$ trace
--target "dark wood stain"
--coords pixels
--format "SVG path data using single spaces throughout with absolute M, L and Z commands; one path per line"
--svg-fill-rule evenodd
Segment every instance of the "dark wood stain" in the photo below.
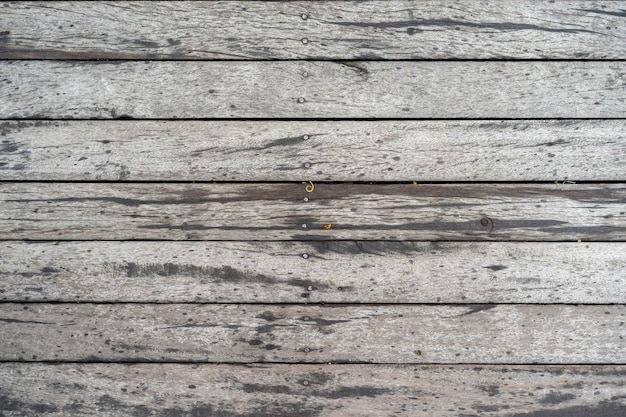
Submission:
M 15 412 L 20 414 L 9 413 L 12 415 L 27 415 L 33 413 L 40 415 L 47 413 L 55 413 L 59 411 L 57 407 L 54 405 L 36 402 L 25 402 L 20 399 L 10 398 L 9 396 L 0 394 L 0 415 L 4 416 L 4 412 Z
M 570 407 L 555 409 L 549 409 L 525 413 L 519 413 L 511 414 L 510 417 L 622 417 L 626 415 L 626 405 L 616 404 L 601 404 L 595 407 L 583 406 Z
M 332 21 L 320 20 L 321 22 L 332 25 L 361 27 L 381 29 L 399 29 L 412 28 L 417 31 L 422 27 L 433 27 L 448 28 L 465 27 L 481 29 L 491 29 L 505 32 L 510 31 L 533 30 L 554 33 L 598 33 L 587 29 L 550 28 L 531 24 L 524 24 L 508 22 L 499 23 L 491 22 L 473 22 L 449 19 L 414 19 L 412 20 L 380 22 L 362 22 Z

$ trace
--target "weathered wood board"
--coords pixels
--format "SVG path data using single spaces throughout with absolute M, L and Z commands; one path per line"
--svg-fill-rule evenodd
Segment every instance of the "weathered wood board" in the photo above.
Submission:
M 94 304 L 0 303 L 0 361 L 90 361 L 143 362 L 150 361 L 181 362 L 187 361 L 240 363 L 261 362 L 323 363 L 330 362 L 368 363 L 571 364 L 622 364 L 626 362 L 626 305 L 593 306 L 551 305 L 404 305 L 322 306 L 243 304 Z
M 442 417 L 500 417 L 505 416 L 528 417 L 622 417 L 626 411 L 625 366 L 454 366 L 301 365 L 297 367 L 280 365 L 233 366 L 229 365 L 135 364 L 27 364 L 5 363 L 0 365 L 1 394 L 4 415 L 8 417 L 25 417 L 43 413 L 47 416 L 143 416 L 306 417 L 327 417 L 413 415 L 426 415 Z
M 580 62 L 546 61 L 491 62 L 475 61 L 360 62 L 292 61 L 271 62 L 219 61 L 115 62 L 85 61 L 0 61 L 0 118 L 70 119 L 161 118 L 393 118 L 397 119 L 420 118 L 626 118 L 626 73 L 623 62 L 591 61 Z
M 432 0 L 422 1 L 397 0 L 393 1 L 335 1 L 217 2 L 158 2 L 146 8 L 145 4 L 126 2 L 24 2 L 5 3 L 0 16 L 0 56 L 8 58 L 63 59 L 508 59 L 623 59 L 626 52 L 625 1 L 490 1 L 467 0 L 450 2 Z
M 626 239 L 626 189 L 623 184 L 459 184 L 452 185 L 392 184 L 317 184 L 311 194 L 305 190 L 312 185 L 296 183 L 257 184 L 59 183 L 0 183 L 0 231 L 5 239 L 58 240 L 334 240 L 472 240 L 621 241 Z
M 626 243 L 517 243 L 391 242 L 340 242 L 0 242 L 0 301 L 125 302 L 332 303 L 583 303 L 600 304 L 623 303 L 626 298 Z
M 597 120 L 499 121 L 476 121 L 147 121 L 0 121 L 0 180 L 16 180 L 213 181 L 300 181 L 305 171 L 307 179 L 315 181 L 491 181 L 617 181 L 626 181 L 626 120 Z M 305 162 L 314 165 L 314 169 L 303 170 Z

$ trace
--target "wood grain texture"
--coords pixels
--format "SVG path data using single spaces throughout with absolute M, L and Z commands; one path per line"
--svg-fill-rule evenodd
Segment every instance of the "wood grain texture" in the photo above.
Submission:
M 179 121 L 0 121 L 0 180 L 30 180 L 209 181 L 299 181 L 305 177 L 314 181 L 492 181 L 550 181 L 559 180 L 588 181 L 626 180 L 626 121 L 618 120 L 494 121 L 476 121 Z M 314 169 L 306 169 L 305 163 L 311 163 Z
M 515 243 L 389 242 L 338 242 L 0 242 L 0 301 L 178 302 L 287 303 L 588 303 L 599 304 L 622 303 L 626 298 L 626 243 Z
M 248 366 L 160 364 L 63 364 L 59 365 L 0 363 L 2 385 L 0 410 L 7 417 L 23 417 L 44 413 L 48 416 L 147 416 L 302 417 L 340 417 L 408 415 L 427 415 L 437 417 L 558 417 L 622 417 L 626 411 L 624 379 L 626 375 L 626 366 L 401 366 L 343 365 L 254 365 Z
M 174 362 L 185 361 L 238 363 L 261 362 L 325 363 L 332 362 L 384 363 L 587 364 L 624 364 L 626 360 L 626 305 L 595 306 L 549 305 L 484 305 L 304 306 L 249 304 L 48 304 L 44 303 L 26 304 L 2 303 L 0 307 L 0 361 L 112 361 L 116 362 L 159 361 Z
M 261 184 L 203 184 L 1 183 L 0 188 L 0 231 L 5 239 L 54 240 L 298 240 L 470 240 L 623 241 L 626 237 L 626 189 L 623 184 L 534 184 L 469 184 L 447 185 L 397 184 L 317 184 L 312 193 L 306 192 L 306 184 L 291 183 Z
M 7 58 L 102 59 L 478 59 L 623 59 L 626 52 L 625 1 L 518 1 L 513 4 L 504 0 L 489 1 L 467 0 L 451 3 L 437 0 L 414 2 L 403 0 L 378 2 L 316 1 L 238 2 L 233 1 L 140 3 L 88 2 L 26 2 L 6 3 L 0 15 L 0 55 Z
M 560 61 L 474 62 L 357 62 L 292 61 L 286 62 L 170 61 L 166 62 L 32 61 L 0 61 L 0 94 L 4 99 L 0 104 L 0 118 L 65 118 L 70 119 L 113 118 L 338 118 L 626 118 L 626 71 L 622 62 L 564 62 Z

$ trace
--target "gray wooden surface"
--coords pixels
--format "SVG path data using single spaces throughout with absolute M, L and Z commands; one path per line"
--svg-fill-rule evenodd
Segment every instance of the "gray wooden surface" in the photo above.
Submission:
M 626 298 L 626 246 L 623 242 L 607 243 L 476 242 L 466 243 L 442 242 L 388 242 L 348 241 L 344 242 L 0 242 L 0 301 L 96 302 L 321 303 L 584 303 L 590 304 L 623 303 Z
M 626 362 L 626 305 L 522 305 L 486 304 L 459 306 L 455 305 L 401 305 L 321 306 L 245 304 L 121 304 L 43 303 L 27 304 L 1 303 L 0 308 L 0 331 L 4 336 L 0 342 L 0 359 L 6 361 L 49 361 L 184 362 L 188 361 L 241 363 L 260 362 L 416 363 L 521 364 L 601 364 Z
M 1 148 L 0 159 L 0 180 L 169 181 L 300 181 L 304 178 L 315 181 L 498 181 L 504 178 L 510 181 L 605 181 L 622 180 L 626 171 L 626 123 L 622 120 L 593 120 L 504 121 L 482 120 L 474 121 L 154 121 L 0 121 Z M 313 168 L 303 169 L 308 162 Z
M 61 365 L 0 363 L 3 388 L 4 411 L 7 416 L 24 417 L 35 415 L 58 416 L 138 416 L 157 415 L 161 416 L 294 417 L 347 417 L 401 415 L 425 415 L 447 417 L 499 417 L 506 416 L 529 417 L 622 417 L 626 411 L 624 380 L 626 373 L 625 366 L 411 366 L 313 365 L 252 365 L 248 366 L 159 364 L 65 364 Z
M 107 62 L 101 61 L 0 61 L 0 96 L 5 98 L 0 104 L 0 118 L 70 119 L 161 118 L 440 118 L 624 118 L 626 114 L 624 62 L 604 61 L 518 61 L 514 62 L 456 61 L 337 62 L 309 61 L 252 62 L 228 61 Z
M 623 59 L 626 50 L 623 1 L 495 1 L 463 0 L 452 3 L 434 0 L 419 1 L 395 0 L 391 1 L 278 1 L 267 4 L 260 2 L 158 2 L 149 6 L 136 2 L 25 2 L 7 3 L 0 16 L 0 55 L 10 58 L 63 59 L 403 59 Z
M 626 1 L 392 0 L 388 1 L 10 2 L 0 3 L 0 417 L 49 416 L 278 417 L 414 416 L 451 417 L 623 417 L 626 413 L 626 187 Z
M 311 185 L 297 183 L 269 184 L 194 184 L 2 183 L 0 187 L 0 232 L 10 239 L 49 240 L 130 240 L 150 239 L 171 240 L 322 240 L 345 239 L 390 240 L 471 240 L 622 241 L 626 236 L 626 190 L 622 184 L 469 184 L 449 185 L 403 184 L 318 184 L 310 194 L 305 189 Z

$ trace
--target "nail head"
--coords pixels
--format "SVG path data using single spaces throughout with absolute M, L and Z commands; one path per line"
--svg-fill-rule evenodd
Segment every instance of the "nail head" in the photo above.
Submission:
M 302 97 L 301 97 L 297 99 L 298 103 L 304 103 L 305 101 L 306 100 Z
M 310 319 L 310 317 L 306 316 L 302 319 L 305 321 L 309 321 Z
M 305 169 L 306 168 L 310 168 L 311 166 L 311 164 L 307 162 L 307 163 L 304 164 Z
M 304 382 L 303 380 L 303 385 L 308 386 L 309 384 L 309 382 L 305 380 Z
M 304 44 L 308 44 L 309 40 L 306 38 L 304 38 L 300 41 Z
M 304 230 L 305 228 L 306 230 L 307 226 L 306 224 L 302 224 L 301 226 Z
M 304 197 L 303 200 L 304 202 L 308 202 L 309 200 L 309 198 L 308 197 Z
M 313 291 L 313 287 L 312 286 L 308 286 L 307 289 L 309 291 Z
M 305 259 L 308 259 L 309 255 L 305 253 L 303 255 L 302 253 L 302 257 Z
M 311 350 L 307 347 L 305 347 L 304 350 L 305 353 L 309 353 L 310 351 Z
M 309 138 L 309 135 L 303 135 L 303 139 L 306 140 L 310 139 Z
M 303 13 L 301 16 L 301 17 L 303 20 L 307 20 L 309 16 L 307 14 Z

